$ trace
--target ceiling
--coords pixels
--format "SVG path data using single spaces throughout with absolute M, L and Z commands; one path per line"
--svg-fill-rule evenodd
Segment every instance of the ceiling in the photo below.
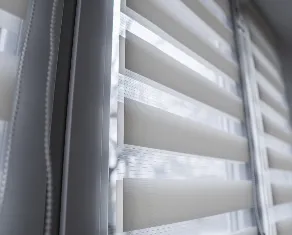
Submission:
M 253 0 L 260 9 L 275 33 L 277 34 L 279 39 L 288 44 L 292 47 L 292 16 L 291 12 L 292 8 L 292 0 Z

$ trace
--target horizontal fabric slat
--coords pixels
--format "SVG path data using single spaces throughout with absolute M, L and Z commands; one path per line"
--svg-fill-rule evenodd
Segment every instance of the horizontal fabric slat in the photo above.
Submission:
M 230 9 L 228 2 L 227 4 L 227 9 L 224 8 L 226 6 L 223 6 L 223 7 L 219 4 L 223 2 L 222 1 L 218 2 L 219 1 L 213 1 L 197 0 L 203 5 L 220 21 L 223 25 L 231 30 L 232 26 L 231 24 Z M 227 13 L 226 11 L 227 10 Z
M 286 142 L 281 140 L 282 139 L 276 138 L 276 137 L 269 134 L 265 133 L 265 139 L 266 147 L 270 148 L 274 150 L 283 153 L 281 154 L 290 155 L 292 152 L 292 148 L 291 144 L 290 144 Z
M 270 182 L 273 184 L 277 184 L 292 185 L 292 173 L 291 171 L 275 169 L 270 168 L 269 171 Z M 288 204 L 281 204 L 278 206 L 283 206 Z M 292 204 L 291 202 L 290 204 Z M 292 218 L 292 215 L 291 216 Z
M 249 229 L 242 230 L 233 234 L 234 235 L 258 235 L 258 233 L 257 228 L 253 227 L 251 228 L 247 228 Z
M 169 88 L 131 71 L 126 69 L 123 74 L 119 74 L 120 84 L 120 101 L 123 102 L 122 96 L 151 106 L 165 110 L 182 117 L 185 117 L 223 131 L 237 135 L 245 136 L 245 129 L 242 121 L 229 115 L 228 114 L 189 97 Z
M 291 185 L 283 184 L 272 184 L 272 188 L 274 201 L 274 204 L 280 204 L 292 202 L 292 187 Z
M 274 168 L 282 170 L 292 171 L 292 154 L 290 155 L 281 153 L 275 150 L 268 148 L 267 147 L 267 152 L 269 159 L 269 164 L 270 168 Z
M 212 34 L 208 36 L 200 36 L 197 34 L 204 32 L 205 29 L 194 23 L 193 19 L 187 19 L 186 13 L 182 12 L 179 14 L 173 14 L 171 11 L 179 9 L 186 8 L 186 6 L 180 2 L 176 0 L 166 2 L 161 0 L 144 0 L 146 1 L 127 0 L 127 6 L 156 25 L 170 35 L 190 49 L 204 58 L 231 77 L 238 77 L 238 67 L 232 58 L 232 54 L 230 46 L 227 46 L 218 39 L 214 40 L 214 35 Z M 179 6 L 171 6 L 174 4 L 179 4 Z M 229 56 L 226 59 L 225 53 Z M 180 17 L 176 18 L 173 17 Z
M 180 63 L 176 60 L 163 53 L 148 43 L 128 32 L 125 42 L 125 68 L 166 86 L 190 97 L 207 104 L 242 120 L 243 118 L 243 107 L 240 98 L 220 87 L 218 85 Z
M 124 138 L 125 144 L 135 145 L 139 146 L 178 152 L 208 156 L 213 157 L 217 157 L 240 161 L 248 161 L 248 153 L 247 140 L 243 137 L 232 135 L 226 133 L 178 116 L 162 110 L 125 98 L 124 131 Z
M 11 114 L 13 103 L 13 94 L 15 86 L 18 61 L 18 57 L 8 54 L 0 52 L 0 106 L 0 120 L 9 120 Z
M 259 49 L 261 52 L 273 66 L 275 70 L 279 72 L 281 69 L 280 61 L 276 51 L 272 44 L 273 44 L 272 40 L 268 40 L 269 34 L 273 37 L 269 32 L 266 31 L 268 30 L 264 25 L 260 25 L 264 27 L 259 27 L 259 25 L 255 21 L 251 22 L 249 19 L 250 23 L 249 25 L 251 38 L 254 43 Z M 262 21 L 261 19 L 262 23 L 265 23 Z M 259 29 L 261 28 L 262 30 Z
M 277 234 L 280 235 L 291 235 L 292 227 L 292 219 L 290 218 L 280 221 L 279 220 L 276 224 L 277 228 Z
M 228 28 L 213 14 L 203 5 L 203 1 L 197 0 L 198 1 L 188 0 L 182 0 L 182 2 L 194 12 L 198 16 L 222 37 L 231 44 L 233 44 L 233 35 L 232 31 Z
M 261 100 L 262 100 L 276 111 L 285 117 L 288 117 L 289 115 L 288 107 L 286 98 L 285 98 L 283 93 L 281 93 L 265 78 L 257 70 L 256 77 L 258 82 L 259 88 L 259 93 Z
M 230 21 L 231 19 L 230 6 L 228 0 L 214 0 L 215 3 L 216 1 L 216 5 L 217 3 L 219 7 L 223 10 L 226 15 L 226 16 Z
M 264 126 L 265 132 L 278 138 L 288 143 L 291 143 L 292 138 L 291 137 L 291 132 L 289 129 L 285 129 L 279 124 L 274 120 L 272 120 L 272 118 L 264 114 L 263 117 Z
M 125 8 L 125 13 L 121 13 L 120 18 L 121 22 L 120 23 L 120 34 L 122 37 L 126 37 L 126 31 L 128 31 L 147 42 L 156 47 L 173 58 L 174 55 L 178 55 L 174 57 L 179 60 L 183 60 L 181 63 L 191 65 L 189 64 L 194 64 L 194 59 L 196 62 L 196 64 L 201 64 L 200 67 L 204 66 L 207 70 L 211 69 L 215 74 L 222 73 L 221 77 L 224 79 L 227 78 L 230 80 L 239 81 L 239 76 L 229 76 L 200 55 L 192 50 L 169 34 L 162 29 L 158 27 L 149 20 L 136 13 L 136 12 L 129 8 Z
M 280 127 L 288 131 L 291 130 L 290 124 L 288 118 L 288 117 L 283 116 L 270 106 L 264 102 L 262 101 L 260 101 L 260 104 L 261 110 L 264 116 L 268 118 L 268 119 L 276 124 Z
M 273 66 L 270 61 L 267 60 L 267 59 L 253 43 L 253 47 L 252 47 L 254 55 L 255 66 L 257 70 L 261 73 L 282 93 L 285 91 L 284 84 L 282 80 L 281 75 L 277 72 Z
M 228 181 L 212 179 L 184 180 L 134 179 L 126 178 L 118 182 L 117 199 L 121 206 L 118 208 L 117 215 L 119 227 L 119 231 L 128 231 L 184 221 L 199 218 L 252 207 L 252 189 L 250 181 Z

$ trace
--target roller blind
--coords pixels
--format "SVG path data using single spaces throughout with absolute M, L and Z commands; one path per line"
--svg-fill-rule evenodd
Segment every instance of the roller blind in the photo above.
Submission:
M 16 76 L 19 57 L 19 53 L 20 43 L 19 39 L 22 22 L 22 19 L 10 13 L 13 7 L 13 10 L 16 6 L 22 8 L 22 5 L 27 1 L 23 1 L 20 5 L 17 1 L 1 1 L 0 6 L 0 68 L 1 72 L 0 77 L 0 120 L 8 121 L 11 114 L 12 104 L 13 98 L 13 94 L 16 81 Z
M 0 2 L 0 68 L 1 72 L 0 77 L 0 121 L 8 121 L 10 117 L 11 113 L 12 106 L 13 100 L 13 94 L 15 86 L 17 69 L 19 57 L 20 39 L 19 41 L 22 23 L 22 19 L 24 19 L 26 12 L 27 4 L 27 0 L 22 1 L 16 0 L 5 0 Z
M 16 74 L 18 61 L 18 57 L 16 56 L 1 52 L 0 53 L 0 68 L 1 72 L 0 77 L 0 120 L 9 120 L 11 113 L 13 97 L 13 93 L 16 80 Z
M 109 225 L 117 232 L 135 234 L 180 234 L 218 232 L 225 234 L 256 234 L 253 218 L 253 201 L 252 186 L 248 172 L 249 155 L 241 93 L 238 62 L 235 58 L 233 34 L 231 29 L 229 5 L 228 1 L 152 0 L 139 1 L 135 0 L 121 1 L 115 12 L 114 26 L 116 49 L 113 50 L 113 73 L 112 94 L 117 100 L 117 105 L 112 105 L 112 128 L 114 126 L 112 147 L 117 149 L 117 159 L 110 158 L 111 195 L 109 210 Z
M 289 118 L 289 110 L 285 95 L 285 84 L 282 77 L 281 62 L 277 53 L 277 48 L 267 26 L 262 22 L 256 18 L 250 17 L 248 21 L 249 23 L 249 29 L 252 41 L 252 50 L 255 69 L 255 77 L 257 84 L 260 101 L 259 109 L 261 113 L 261 117 L 264 133 L 262 137 L 264 141 L 265 145 L 269 168 L 266 172 L 270 173 L 271 192 L 274 206 L 271 207 L 270 213 L 273 215 L 277 230 L 277 234 L 284 235 L 291 233 L 291 215 L 292 191 L 292 183 L 291 179 L 292 173 L 292 152 L 291 143 L 292 137 L 291 126 Z M 276 210 L 282 210 L 281 213 L 275 213 Z
M 13 103 L 15 96 L 16 81 L 19 58 L 20 38 L 22 26 L 22 22 L 25 14 L 27 1 L 20 1 L 16 0 L 8 1 L 5 0 L 0 2 L 0 179 L 3 185 L 7 178 L 8 166 L 7 159 L 5 159 L 7 140 L 12 113 Z
M 127 179 L 125 178 L 122 183 L 123 205 L 123 210 L 127 210 L 119 213 L 124 213 L 123 216 L 124 221 L 123 225 L 123 229 L 127 231 L 138 229 L 151 227 L 195 219 L 221 213 L 243 209 L 252 207 L 251 190 L 251 186 L 249 182 L 243 181 L 217 181 L 213 179 L 203 180 L 183 180 L 139 179 Z

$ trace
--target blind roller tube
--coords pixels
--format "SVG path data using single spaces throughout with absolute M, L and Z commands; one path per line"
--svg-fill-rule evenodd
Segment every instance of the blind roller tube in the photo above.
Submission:
M 118 207 L 123 211 L 118 211 L 118 218 L 123 220 L 119 229 L 123 231 L 129 231 L 190 220 L 204 217 L 252 207 L 252 192 L 251 183 L 247 181 L 229 181 L 209 179 L 172 180 L 138 179 L 123 179 L 123 181 L 118 181 L 119 187 L 117 194 L 117 200 L 122 199 L 122 207 Z

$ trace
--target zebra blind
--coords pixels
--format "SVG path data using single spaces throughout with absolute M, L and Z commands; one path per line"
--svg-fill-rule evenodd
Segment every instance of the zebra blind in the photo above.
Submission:
M 9 120 L 11 113 L 13 97 L 13 93 L 15 85 L 16 79 L 17 64 L 18 60 L 17 56 L 12 55 L 1 52 L 0 53 L 0 68 L 1 72 L 0 79 L 0 120 Z
M 109 209 L 109 227 L 118 234 L 206 234 L 210 233 L 251 235 L 257 233 L 253 218 L 253 201 L 252 186 L 247 167 L 249 160 L 248 145 L 246 135 L 238 65 L 234 55 L 234 44 L 230 21 L 229 5 L 227 0 L 214 1 L 168 0 L 125 0 L 115 2 L 113 64 L 111 116 L 111 152 L 110 165 L 111 195 Z
M 8 120 L 11 114 L 13 95 L 16 80 L 17 64 L 18 66 L 19 35 L 21 28 L 22 23 L 22 19 L 26 12 L 26 5 L 27 1 L 11 0 L 13 1 L 1 1 L 0 6 L 0 71 L 1 69 L 0 78 L 0 120 Z
M 254 77 L 257 83 L 260 104 L 258 108 L 260 110 L 263 127 L 263 133 L 262 137 L 268 161 L 267 168 L 271 185 L 272 204 L 269 212 L 274 219 L 277 230 L 277 234 L 282 235 L 286 235 L 291 234 L 292 228 L 292 166 L 291 125 L 289 119 L 289 110 L 285 95 L 285 86 L 281 70 L 281 62 L 278 56 L 276 47 L 268 33 L 264 24 L 254 18 L 249 18 L 249 29 L 252 42 L 252 50 L 255 69 Z
M 23 17 L 26 10 L 26 1 L 21 1 L 16 0 L 8 1 L 5 0 L 0 2 L 0 179 L 2 183 L 6 180 L 7 175 L 7 165 L 4 161 L 5 148 L 7 141 L 8 125 L 11 119 L 13 103 L 15 93 L 17 70 L 19 59 L 19 49 L 20 37 L 22 22 L 22 18 L 19 16 Z M 2 179 L 3 173 L 4 171 L 4 176 Z

